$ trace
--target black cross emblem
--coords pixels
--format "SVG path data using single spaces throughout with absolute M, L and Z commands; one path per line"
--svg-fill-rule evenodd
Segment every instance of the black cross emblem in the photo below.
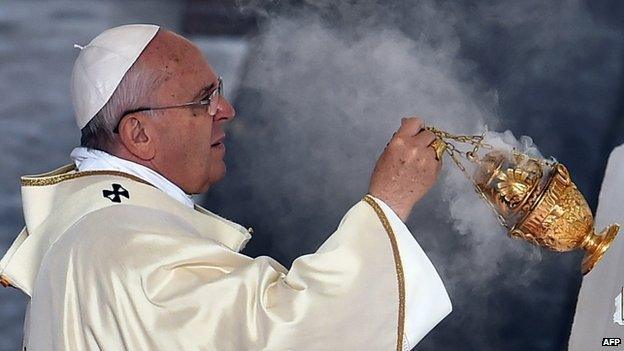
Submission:
M 104 197 L 109 199 L 113 202 L 120 203 L 121 201 L 121 196 L 125 197 L 129 199 L 130 198 L 129 193 L 128 191 L 119 184 L 114 183 L 113 185 L 112 183 L 113 190 L 103 190 L 103 195 Z

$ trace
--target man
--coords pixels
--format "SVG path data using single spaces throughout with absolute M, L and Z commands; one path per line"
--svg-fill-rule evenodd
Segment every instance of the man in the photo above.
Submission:
M 22 177 L 22 193 L 26 226 L 0 263 L 0 272 L 6 284 L 18 288 L 31 297 L 25 324 L 25 349 L 30 350 L 409 350 L 452 310 L 449 299 L 438 274 L 403 222 L 435 181 L 441 166 L 430 144 L 436 139 L 417 118 L 406 118 L 379 159 L 371 178 L 369 194 L 347 211 L 338 228 L 315 253 L 296 258 L 289 271 L 269 257 L 250 258 L 239 253 L 251 236 L 247 230 L 194 204 L 188 195 L 206 192 L 225 175 L 223 125 L 234 118 L 235 110 L 222 94 L 222 82 L 195 45 L 176 34 L 152 25 L 128 25 L 107 30 L 81 49 L 72 77 L 72 91 L 77 123 L 82 132 L 82 146 L 72 151 L 73 164 L 43 175 Z

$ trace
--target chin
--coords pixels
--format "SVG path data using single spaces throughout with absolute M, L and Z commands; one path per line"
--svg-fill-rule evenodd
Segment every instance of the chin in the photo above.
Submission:
M 216 167 L 213 167 L 209 173 L 208 177 L 207 175 L 207 180 L 203 186 L 201 190 L 201 192 L 205 192 L 207 191 L 213 186 L 224 178 L 226 173 L 226 168 L 224 163 Z
M 220 181 L 225 177 L 226 173 L 226 167 L 225 162 L 221 161 L 216 167 L 213 167 L 211 180 L 215 183 Z

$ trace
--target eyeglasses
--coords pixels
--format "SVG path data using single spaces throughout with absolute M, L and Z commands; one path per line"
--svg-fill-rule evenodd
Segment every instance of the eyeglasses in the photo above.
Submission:
M 218 76 L 218 83 L 216 88 L 211 92 L 209 96 L 201 100 L 176 105 L 157 107 L 144 107 L 124 112 L 117 124 L 113 130 L 114 133 L 118 134 L 119 130 L 119 126 L 124 117 L 130 114 L 139 112 L 161 110 L 177 108 L 182 108 L 203 106 L 207 106 L 208 110 L 208 114 L 213 117 L 216 115 L 218 109 L 219 99 L 223 94 L 223 85 L 222 78 Z

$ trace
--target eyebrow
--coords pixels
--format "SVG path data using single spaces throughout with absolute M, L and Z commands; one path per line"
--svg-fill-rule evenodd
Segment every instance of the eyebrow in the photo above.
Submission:
M 216 85 L 215 82 L 212 83 L 204 87 L 194 96 L 192 100 L 194 101 L 207 96 L 209 92 L 214 89 Z

